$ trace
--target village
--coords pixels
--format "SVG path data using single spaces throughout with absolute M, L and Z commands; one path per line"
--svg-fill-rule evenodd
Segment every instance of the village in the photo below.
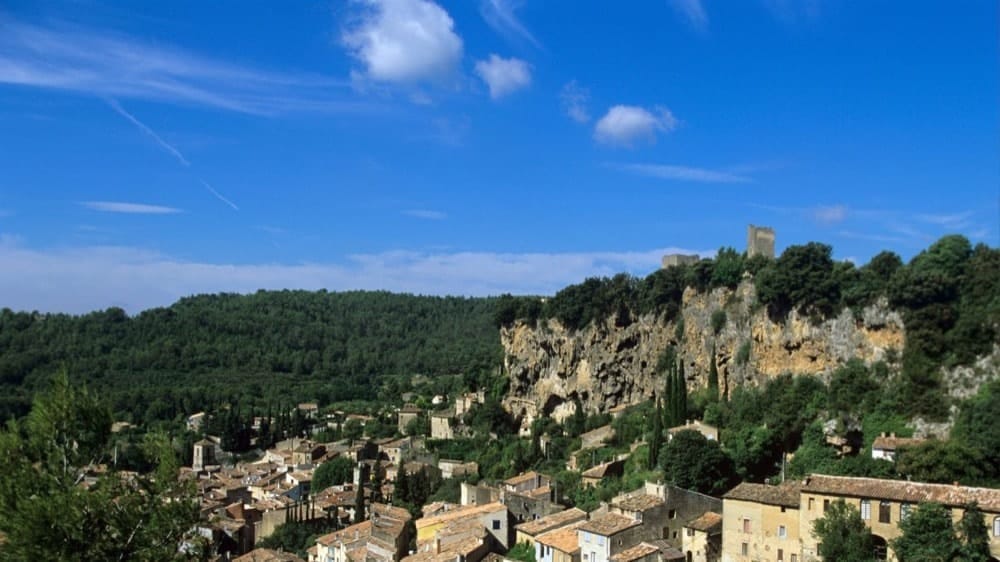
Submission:
M 447 441 L 470 430 L 462 424 L 463 415 L 484 399 L 482 393 L 464 393 L 443 408 L 428 412 L 410 403 L 396 409 L 397 436 L 379 439 L 361 438 L 324 443 L 306 438 L 289 439 L 264 452 L 263 457 L 253 462 L 224 463 L 218 438 L 208 436 L 194 444 L 192 467 L 181 468 L 181 477 L 197 484 L 202 522 L 197 530 L 217 560 L 305 562 L 295 554 L 258 546 L 284 524 L 319 521 L 334 531 L 319 536 L 307 551 L 309 562 L 471 562 L 513 560 L 543 562 L 805 562 L 817 559 L 818 540 L 810 530 L 832 503 L 841 500 L 857 509 L 874 536 L 876 559 L 894 559 L 889 542 L 900 535 L 899 523 L 918 502 L 933 501 L 943 505 L 957 522 L 970 504 L 975 503 L 985 516 L 993 561 L 1000 555 L 1000 489 L 814 474 L 802 479 L 762 484 L 743 482 L 716 498 L 659 481 L 646 481 L 634 489 L 624 490 L 588 511 L 571 506 L 570 495 L 552 476 L 531 469 L 501 481 L 484 481 L 477 462 L 442 458 L 426 448 L 428 441 Z M 572 453 L 566 469 L 579 472 L 579 487 L 598 488 L 627 471 L 627 453 L 592 465 L 593 455 Z M 417 482 L 457 482 L 457 497 L 405 508 Z M 303 403 L 296 408 L 318 429 L 350 419 L 363 425 L 371 417 L 339 413 L 321 417 L 316 403 Z M 350 462 L 350 480 L 317 489 L 312 477 L 326 462 L 346 464 Z M 871 446 L 871 457 L 894 461 L 897 450 L 917 441 L 883 433 Z M 614 435 L 610 423 L 580 435 L 580 452 L 592 451 Z M 696 420 L 665 430 L 667 439 L 687 430 L 718 442 L 719 430 Z M 188 418 L 189 429 L 197 430 L 205 415 L 201 412 Z M 415 426 L 427 428 L 427 434 L 413 434 Z M 851 446 L 831 439 L 831 448 Z M 611 417 L 621 416 L 625 408 L 616 408 Z M 429 417 L 430 424 L 413 423 Z

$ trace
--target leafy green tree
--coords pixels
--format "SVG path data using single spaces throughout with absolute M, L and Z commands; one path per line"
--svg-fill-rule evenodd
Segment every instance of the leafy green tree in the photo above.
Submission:
M 932 440 L 900 450 L 897 461 L 897 468 L 899 473 L 918 481 L 940 483 L 961 482 L 967 484 L 976 484 L 984 481 L 987 476 L 985 468 L 989 465 L 981 452 L 955 440 L 940 441 Z
M 739 283 L 744 272 L 744 263 L 743 256 L 734 249 L 730 247 L 723 247 L 717 252 L 711 278 L 711 285 L 714 287 L 724 287 L 735 288 Z
M 839 288 L 834 279 L 834 263 L 831 256 L 832 248 L 828 245 L 812 242 L 805 245 L 789 246 L 773 264 L 761 270 L 756 279 L 757 295 L 759 300 L 767 306 L 772 318 L 782 318 L 794 308 L 804 312 L 825 315 L 832 313 L 840 301 Z
M 510 548 L 506 555 L 506 558 L 523 562 L 536 562 L 535 549 L 531 542 L 521 542 Z
M 899 562 L 946 562 L 958 559 L 962 546 L 955 532 L 949 512 L 941 504 L 926 502 L 911 510 L 908 516 L 902 519 L 899 524 L 902 535 L 890 542 Z
M 977 451 L 982 457 L 984 461 L 983 467 L 991 478 L 1000 475 L 1000 432 L 995 431 L 996 420 L 1000 418 L 1000 381 L 992 381 L 983 385 L 975 396 L 964 402 L 960 408 L 951 436 L 953 440 L 960 442 Z
M 318 492 L 323 490 L 331 486 L 350 482 L 353 478 L 353 463 L 347 456 L 340 456 L 323 463 L 317 467 L 314 473 L 311 485 L 312 489 Z
M 179 550 L 182 541 L 197 542 L 189 533 L 198 519 L 198 508 L 191 485 L 178 481 L 176 452 L 165 434 L 151 433 L 141 449 L 157 467 L 153 474 L 128 476 L 115 471 L 96 476 L 90 487 L 81 486 L 86 467 L 106 460 L 110 422 L 106 407 L 88 391 L 71 386 L 64 371 L 55 377 L 49 389 L 37 395 L 32 409 L 22 425 L 12 421 L 0 434 L 0 456 L 5 459 L 5 470 L 0 471 L 0 507 L 5 515 L 0 520 L 0 533 L 6 535 L 6 542 L 0 549 L 0 559 L 13 561 L 44 560 L 79 560 L 84 561 L 129 560 L 146 561 L 194 559 L 199 548 L 192 546 L 190 555 Z
M 964 506 L 964 513 L 957 526 L 958 537 L 961 543 L 959 559 L 965 562 L 986 562 L 991 559 L 989 531 L 982 512 L 975 502 Z
M 710 320 L 710 324 L 713 334 L 719 334 L 726 324 L 727 318 L 726 312 L 722 309 L 718 309 L 711 314 Z
M 837 500 L 829 505 L 823 516 L 813 522 L 812 534 L 819 542 L 817 551 L 822 560 L 832 562 L 841 561 L 864 562 L 874 561 L 874 547 L 872 534 L 861 518 L 857 509 L 841 500 Z
M 711 495 L 718 495 L 728 490 L 739 481 L 732 461 L 715 440 L 707 440 L 701 433 L 691 430 L 683 430 L 676 433 L 664 447 L 659 456 L 666 480 L 680 487 Z

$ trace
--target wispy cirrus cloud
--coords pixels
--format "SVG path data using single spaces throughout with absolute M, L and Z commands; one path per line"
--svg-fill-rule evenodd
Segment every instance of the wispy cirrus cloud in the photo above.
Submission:
M 608 165 L 616 169 L 634 174 L 658 179 L 707 183 L 743 183 L 752 182 L 751 178 L 726 171 L 714 170 L 687 166 L 656 164 L 630 164 L 612 163 Z
M 963 212 L 935 214 L 937 213 L 919 213 L 913 216 L 919 221 L 945 228 L 964 228 L 970 225 L 970 220 L 974 214 L 971 210 Z
M 270 115 L 288 112 L 350 112 L 371 109 L 372 105 L 347 98 L 343 94 L 349 91 L 350 81 L 305 73 L 274 72 L 214 59 L 175 47 L 159 45 L 110 31 L 86 29 L 66 24 L 51 26 L 32 25 L 0 15 L 0 84 L 66 91 L 102 97 L 124 98 L 209 107 L 244 113 Z
M 443 212 L 439 211 L 424 209 L 409 209 L 403 211 L 402 214 L 410 217 L 427 220 L 432 220 L 439 221 L 447 218 L 447 214 Z
M 116 305 L 132 312 L 169 304 L 184 296 L 201 293 L 231 292 L 250 293 L 262 289 L 350 290 L 365 289 L 440 295 L 552 294 L 567 285 L 592 276 L 609 276 L 622 271 L 644 275 L 658 268 L 662 255 L 672 253 L 711 255 L 711 251 L 676 248 L 613 252 L 515 253 L 493 252 L 422 252 L 401 250 L 348 256 L 340 263 L 240 264 L 188 261 L 141 248 L 93 246 L 48 250 L 28 248 L 16 237 L 0 235 L 0 305 L 15 309 L 79 313 Z
M 673 131 L 676 127 L 678 122 L 668 108 L 657 106 L 651 110 L 639 106 L 615 105 L 595 124 L 594 137 L 599 143 L 618 146 L 631 147 L 640 142 L 655 142 L 657 133 L 667 133 Z
M 586 123 L 590 121 L 590 115 L 587 107 L 590 97 L 589 90 L 579 85 L 576 80 L 572 80 L 563 86 L 560 92 L 560 101 L 563 109 L 570 118 L 578 123 Z
M 102 212 L 130 214 L 151 214 L 155 215 L 174 214 L 182 212 L 182 210 L 177 208 L 166 206 L 139 203 L 108 201 L 86 201 L 79 204 L 89 209 Z
M 702 0 L 671 0 L 671 4 L 676 11 L 683 16 L 689 25 L 695 29 L 702 32 L 706 30 L 708 25 L 708 17 L 703 4 Z
M 817 222 L 827 225 L 843 222 L 848 216 L 849 210 L 846 205 L 839 204 L 837 205 L 819 206 L 812 209 L 813 216 Z
M 480 13 L 489 26 L 506 38 L 527 43 L 541 50 L 541 44 L 516 16 L 515 12 L 523 3 L 515 0 L 483 0 L 480 5 Z

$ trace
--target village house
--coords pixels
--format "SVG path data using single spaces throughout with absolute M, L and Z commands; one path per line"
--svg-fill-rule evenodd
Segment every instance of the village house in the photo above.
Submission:
M 415 522 L 418 545 L 433 542 L 436 538 L 440 539 L 459 534 L 451 532 L 460 526 L 464 531 L 465 527 L 481 527 L 506 551 L 512 544 L 512 528 L 510 524 L 510 515 L 506 507 L 498 501 L 481 505 L 462 506 L 433 516 L 419 519 Z
M 438 411 L 431 413 L 430 418 L 431 439 L 454 439 L 455 433 L 453 425 L 453 421 L 455 417 L 453 409 L 445 409 L 447 410 Z
M 369 519 L 318 538 L 314 550 L 310 552 L 309 562 L 398 562 L 406 555 L 410 538 L 407 523 L 412 519 L 407 509 L 376 503 L 371 505 Z
M 466 462 L 455 460 L 442 459 L 438 461 L 438 468 L 441 472 L 442 478 L 458 478 L 478 473 L 479 468 L 477 463 L 473 461 Z
M 187 417 L 186 422 L 186 427 L 188 431 L 196 432 L 200 431 L 203 425 L 206 418 L 206 412 L 198 412 Z
M 684 560 L 680 552 L 672 547 L 666 547 L 670 553 L 666 559 L 663 558 L 663 553 L 659 547 L 647 542 L 642 542 L 632 547 L 624 550 L 616 554 L 611 557 L 611 562 L 662 562 L 666 560 L 679 562 Z
M 723 519 L 722 514 L 715 512 L 706 512 L 701 516 L 691 521 L 684 526 L 684 531 L 681 550 L 686 554 L 686 560 L 690 562 L 720 562 L 722 547 L 722 525 Z
M 783 562 L 800 562 L 801 556 L 800 547 L 799 500 L 801 485 L 796 483 L 788 483 L 778 486 L 750 483 L 743 483 L 723 495 L 723 537 L 722 562 L 747 562 L 759 560 L 773 560 Z
M 667 429 L 667 437 L 668 441 L 672 440 L 673 436 L 680 431 L 692 430 L 702 434 L 706 439 L 719 442 L 719 432 L 718 428 L 701 422 L 697 420 L 693 421 L 689 420 L 684 425 L 673 427 Z
M 423 410 L 411 403 L 407 403 L 398 411 L 398 424 L 397 428 L 400 434 L 406 434 L 407 425 L 411 422 L 415 420 L 422 414 Z
M 806 560 L 811 560 L 817 552 L 817 541 L 809 532 L 815 520 L 821 517 L 831 502 L 842 500 L 858 509 L 862 519 L 870 527 L 876 541 L 876 558 L 881 559 L 895 559 L 888 543 L 901 535 L 898 522 L 921 502 L 937 502 L 949 510 L 955 523 L 961 519 L 966 504 L 976 502 L 984 515 L 990 540 L 990 549 L 993 559 L 1000 559 L 1000 489 L 995 489 L 867 478 L 811 475 L 801 483 L 799 527 L 802 539 L 802 553 Z
M 534 520 L 527 521 L 516 525 L 516 543 L 533 543 L 538 536 L 575 523 L 587 520 L 587 513 L 577 508 L 571 508 Z
M 578 528 L 578 539 L 581 552 L 581 562 L 610 562 L 613 556 L 641 542 L 642 523 L 630 517 L 614 513 L 608 513 L 590 520 Z
M 581 485 L 584 487 L 597 487 L 604 479 L 615 477 L 622 477 L 624 470 L 624 460 L 619 459 L 599 464 L 585 471 L 581 475 Z
M 897 437 L 895 433 L 886 434 L 884 432 L 874 439 L 871 449 L 871 455 L 873 459 L 882 459 L 895 462 L 898 450 L 902 448 L 917 445 L 924 442 L 924 439 L 914 438 L 907 438 Z
M 645 482 L 642 488 L 614 497 L 609 506 L 609 511 L 631 517 L 642 522 L 643 528 L 641 535 L 644 541 L 665 540 L 672 548 L 681 549 L 683 545 L 683 531 L 686 524 L 709 511 L 721 512 L 723 506 L 719 499 L 665 483 Z
M 587 521 L 583 519 L 557 529 L 540 534 L 533 540 L 536 562 L 582 562 L 580 555 L 581 550 L 578 532 L 578 528 Z
M 258 548 L 235 558 L 231 562 L 305 562 L 303 559 L 291 553 L 275 551 L 275 550 L 263 548 Z
M 412 437 L 402 437 L 404 438 L 395 439 L 382 442 L 378 445 L 380 456 L 390 464 L 397 465 L 407 458 L 412 448 Z

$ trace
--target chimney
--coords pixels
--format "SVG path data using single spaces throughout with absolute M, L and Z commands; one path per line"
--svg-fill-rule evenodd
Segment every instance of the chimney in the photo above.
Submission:
M 890 435 L 891 438 L 895 438 L 896 436 L 895 432 L 891 432 Z
M 881 432 L 880 436 L 884 438 L 884 437 L 888 437 L 887 436 L 886 432 Z

